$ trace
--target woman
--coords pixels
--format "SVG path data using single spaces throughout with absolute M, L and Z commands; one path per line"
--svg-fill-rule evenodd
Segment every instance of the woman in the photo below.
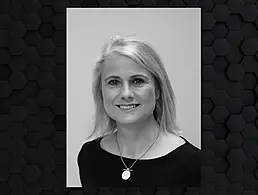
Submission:
M 105 46 L 94 70 L 93 91 L 94 100 L 96 105 L 95 122 L 94 130 L 91 136 L 95 136 L 94 140 L 86 142 L 82 147 L 78 156 L 78 163 L 81 182 L 83 187 L 95 186 L 123 187 L 164 186 L 170 187 L 175 186 L 200 186 L 200 150 L 192 145 L 184 138 L 180 136 L 181 131 L 176 122 L 176 116 L 175 97 L 169 79 L 158 54 L 147 44 L 132 37 L 114 36 Z

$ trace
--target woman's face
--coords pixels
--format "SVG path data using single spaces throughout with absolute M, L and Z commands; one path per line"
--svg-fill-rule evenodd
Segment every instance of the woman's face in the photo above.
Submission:
M 154 79 L 150 72 L 144 68 L 136 62 L 128 57 L 116 53 L 112 53 L 105 61 L 102 76 L 102 90 L 104 107 L 108 115 L 114 120 L 118 123 L 127 123 L 125 124 L 133 123 L 137 123 L 143 121 L 152 115 L 155 108 L 155 88 Z M 132 104 L 140 104 L 139 106 L 131 109 L 121 108 L 117 105 L 129 105 Z

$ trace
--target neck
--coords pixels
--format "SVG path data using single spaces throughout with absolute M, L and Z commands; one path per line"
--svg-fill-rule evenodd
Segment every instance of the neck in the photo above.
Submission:
M 141 123 L 136 123 L 127 125 L 121 124 L 117 124 L 117 134 L 116 134 L 118 142 L 120 149 L 121 155 L 125 157 L 132 158 L 136 159 L 140 157 L 147 149 L 156 139 L 160 131 L 157 123 L 153 116 L 150 119 L 145 121 Z

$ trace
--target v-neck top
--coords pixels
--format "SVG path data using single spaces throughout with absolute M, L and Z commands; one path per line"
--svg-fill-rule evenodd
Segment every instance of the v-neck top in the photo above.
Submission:
M 139 159 L 132 168 L 131 175 L 127 180 L 122 180 L 122 174 L 125 168 L 125 167 L 119 155 L 113 154 L 101 148 L 100 143 L 102 138 L 98 138 L 92 141 L 84 143 L 79 152 L 77 160 L 82 187 L 144 187 L 148 186 L 157 187 L 171 187 L 175 186 L 180 187 L 191 187 L 200 186 L 201 178 L 201 153 L 199 149 L 191 144 L 186 139 L 182 137 L 185 141 L 185 143 L 163 156 L 151 159 Z M 123 157 L 125 164 L 129 167 L 136 161 L 134 159 Z

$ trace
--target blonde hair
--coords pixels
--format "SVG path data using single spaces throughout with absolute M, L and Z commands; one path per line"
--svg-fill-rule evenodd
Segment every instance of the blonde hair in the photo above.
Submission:
M 111 40 L 104 45 L 101 55 L 96 61 L 96 65 L 93 71 L 93 78 L 92 89 L 95 106 L 94 127 L 93 131 L 88 138 L 93 136 L 100 137 L 104 136 L 111 133 L 115 132 L 116 128 L 116 123 L 106 112 L 103 104 L 103 100 L 101 84 L 101 77 L 104 65 L 105 60 L 112 52 L 116 52 L 120 54 L 128 57 L 134 60 L 149 71 L 153 76 L 155 80 L 155 86 L 159 91 L 159 97 L 156 101 L 156 105 L 153 113 L 154 117 L 158 124 L 160 128 L 165 132 L 169 132 L 173 133 L 177 135 L 181 134 L 181 130 L 177 124 L 176 119 L 176 113 L 175 96 L 167 74 L 162 62 L 159 56 L 150 45 L 131 36 L 125 36 L 117 35 L 113 37 L 112 36 Z

